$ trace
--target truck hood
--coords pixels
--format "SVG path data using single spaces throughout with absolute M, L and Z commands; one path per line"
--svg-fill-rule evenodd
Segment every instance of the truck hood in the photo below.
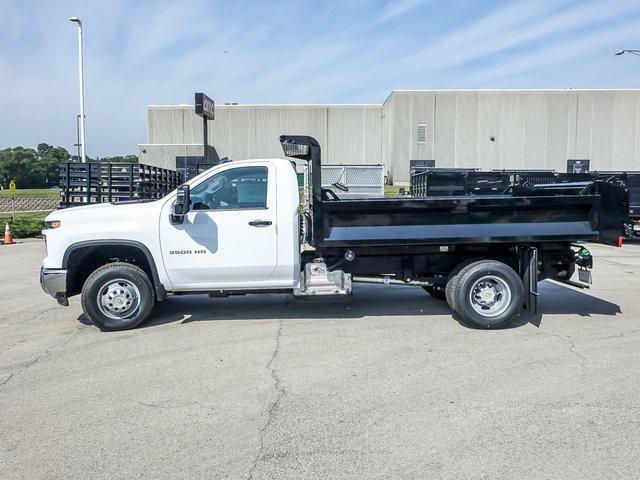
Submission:
M 49 214 L 45 219 L 45 221 L 59 220 L 64 225 L 66 221 L 75 222 L 79 221 L 84 222 L 94 223 L 98 220 L 111 221 L 114 217 L 120 220 L 124 219 L 137 217 L 145 212 L 149 212 L 155 210 L 160 211 L 163 199 L 152 201 L 141 201 L 110 203 L 102 203 L 56 210 Z

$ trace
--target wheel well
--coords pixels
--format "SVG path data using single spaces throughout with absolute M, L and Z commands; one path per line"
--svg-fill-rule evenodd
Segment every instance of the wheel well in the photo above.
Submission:
M 148 276 L 155 288 L 154 271 L 145 252 L 141 248 L 131 245 L 90 245 L 76 248 L 69 254 L 67 261 L 67 296 L 75 295 L 81 292 L 84 283 L 90 274 L 98 268 L 106 264 L 116 262 L 123 262 L 135 265 L 142 269 Z

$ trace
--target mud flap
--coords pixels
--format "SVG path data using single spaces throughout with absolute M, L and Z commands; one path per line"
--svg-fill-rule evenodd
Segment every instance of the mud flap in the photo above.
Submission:
M 538 314 L 538 250 L 534 247 L 518 247 L 519 261 L 519 275 L 523 283 L 525 292 L 524 305 L 525 310 L 534 315 Z

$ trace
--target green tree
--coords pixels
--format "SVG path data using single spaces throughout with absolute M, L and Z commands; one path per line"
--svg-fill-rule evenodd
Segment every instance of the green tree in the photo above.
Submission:
M 58 163 L 68 161 L 70 157 L 66 149 L 59 147 L 54 147 L 43 143 L 38 145 L 37 149 L 17 147 L 0 150 L 0 184 L 6 189 L 11 179 L 15 180 L 18 188 L 44 188 L 58 185 Z
M 71 159 L 69 153 L 64 147 L 55 147 L 42 143 L 37 146 L 39 173 L 42 179 L 44 177 L 45 186 L 54 186 L 58 184 L 58 163 L 67 162 Z
M 77 156 L 71 156 L 65 148 L 52 146 L 41 142 L 36 149 L 20 147 L 8 148 L 0 151 L 0 185 L 4 188 L 8 188 L 10 180 L 15 179 L 18 188 L 44 188 L 57 186 L 59 182 L 58 177 L 58 164 L 64 162 L 73 162 L 78 161 Z M 87 156 L 87 161 L 94 162 L 117 162 L 138 163 L 138 158 L 134 155 L 107 157 L 94 159 Z
M 135 155 L 127 155 L 125 156 L 99 157 L 95 159 L 87 157 L 87 161 L 91 162 L 112 163 L 138 163 L 138 157 Z

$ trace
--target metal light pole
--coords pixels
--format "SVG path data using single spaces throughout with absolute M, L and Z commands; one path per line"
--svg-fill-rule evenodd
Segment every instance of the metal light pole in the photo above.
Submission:
M 86 162 L 85 139 L 85 126 L 84 103 L 84 91 L 83 68 L 83 46 L 82 23 L 80 19 L 74 16 L 69 19 L 69 20 L 77 25 L 78 36 L 79 54 L 78 64 L 79 68 L 79 81 L 80 103 L 80 141 L 79 139 L 80 147 L 80 160 L 83 164 Z
M 640 56 L 640 50 L 634 49 L 623 49 L 625 50 L 621 50 L 614 53 L 614 55 L 618 56 L 628 53 L 638 56 Z

